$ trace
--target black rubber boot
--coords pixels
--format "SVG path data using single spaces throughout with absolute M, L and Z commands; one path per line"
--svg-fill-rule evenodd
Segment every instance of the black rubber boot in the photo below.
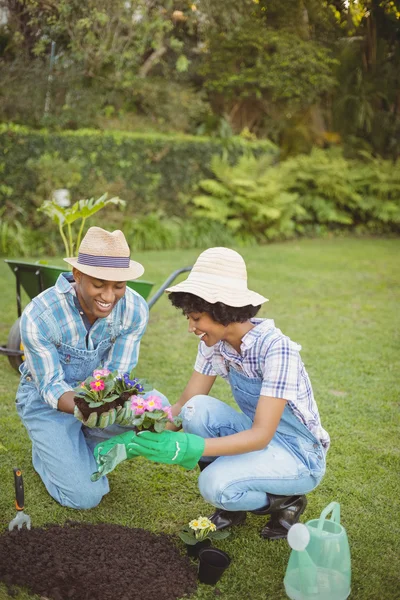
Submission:
M 270 540 L 283 539 L 287 538 L 287 533 L 291 526 L 298 522 L 307 505 L 307 500 L 305 495 L 300 496 L 296 495 L 288 496 L 279 496 L 271 494 L 267 494 L 270 503 L 267 507 L 251 511 L 253 514 L 262 515 L 270 515 L 270 519 L 260 532 L 262 537 Z
M 221 530 L 230 527 L 243 524 L 246 519 L 246 511 L 228 511 L 221 509 L 217 509 L 212 516 L 209 517 L 210 521 L 215 524 L 217 530 Z
M 216 526 L 216 530 L 221 530 L 226 528 L 244 523 L 246 519 L 246 511 L 228 511 L 221 509 L 217 509 L 209 518 Z M 198 464 L 201 472 L 211 463 L 199 460 Z

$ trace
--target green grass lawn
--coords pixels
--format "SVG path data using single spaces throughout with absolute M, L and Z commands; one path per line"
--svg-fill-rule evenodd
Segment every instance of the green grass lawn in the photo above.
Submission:
M 309 502 L 302 521 L 317 518 L 324 507 L 333 500 L 341 504 L 342 522 L 348 533 L 352 557 L 352 600 L 400 599 L 400 569 L 399 332 L 399 270 L 400 240 L 335 239 L 331 240 L 308 240 L 242 250 L 248 265 L 250 286 L 271 300 L 262 309 L 261 316 L 272 317 L 283 332 L 302 345 L 302 356 L 312 381 L 323 424 L 332 437 L 326 475 L 319 487 L 308 496 Z M 9 521 L 15 515 L 12 466 L 20 466 L 24 471 L 26 509 L 35 527 L 48 523 L 63 523 L 68 519 L 94 523 L 110 522 L 162 532 L 174 533 L 191 518 L 213 512 L 197 492 L 198 469 L 188 472 L 180 468 L 153 464 L 140 459 L 122 464 L 110 475 L 111 491 L 95 510 L 75 511 L 61 507 L 49 496 L 31 465 L 29 439 L 13 408 L 18 378 L 5 357 L 0 357 L 0 440 L 8 451 L 0 451 L 0 530 L 4 531 Z M 232 556 L 232 564 L 218 585 L 223 600 L 261 600 L 285 598 L 283 579 L 289 555 L 286 541 L 270 542 L 261 539 L 258 532 L 266 518 L 249 515 L 246 525 L 233 531 L 231 537 L 216 544 Z M 198 340 L 188 334 L 186 320 L 163 296 L 151 311 L 150 322 L 142 343 L 137 374 L 148 379 L 174 403 L 177 399 L 192 369 Z M 199 251 L 140 252 L 133 257 L 146 265 L 145 277 L 159 286 L 171 271 L 194 262 Z M 0 330 L 0 342 L 4 345 L 10 328 L 16 317 L 15 279 L 8 267 L 0 263 L 0 279 L 3 291 Z M 215 599 L 214 587 L 200 585 L 193 599 Z M 212 394 L 231 403 L 228 386 L 218 381 Z M 7 598 L 5 588 L 0 587 L 0 598 Z M 29 598 L 22 591 L 19 599 Z

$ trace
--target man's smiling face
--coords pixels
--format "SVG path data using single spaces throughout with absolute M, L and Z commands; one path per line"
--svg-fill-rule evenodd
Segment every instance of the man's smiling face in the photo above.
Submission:
M 119 300 L 124 296 L 126 289 L 126 282 L 117 282 L 101 280 L 82 273 L 74 268 L 73 274 L 76 284 L 76 292 L 83 311 L 92 325 L 96 319 L 107 317 L 111 312 Z

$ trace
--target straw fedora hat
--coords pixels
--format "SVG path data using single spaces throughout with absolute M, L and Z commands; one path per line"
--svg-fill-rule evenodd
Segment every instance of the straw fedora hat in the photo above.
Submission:
M 98 227 L 90 227 L 87 232 L 80 245 L 78 252 L 78 257 L 70 258 L 64 258 L 65 261 L 83 273 L 96 278 L 109 281 L 126 281 L 138 278 L 144 273 L 144 268 L 140 263 L 130 260 L 130 250 L 124 235 L 120 230 L 110 232 Z
M 269 300 L 257 293 L 248 289 L 247 284 L 247 271 L 245 262 L 241 255 L 234 250 L 222 247 L 215 247 L 201 253 L 186 280 L 172 287 L 167 288 L 165 292 L 184 292 L 193 294 L 211 303 L 221 302 L 231 307 L 241 307 L 250 305 L 257 306 Z

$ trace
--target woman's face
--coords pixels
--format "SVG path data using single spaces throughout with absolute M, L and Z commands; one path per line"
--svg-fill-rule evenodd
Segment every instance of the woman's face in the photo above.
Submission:
M 191 312 L 186 315 L 189 322 L 188 331 L 195 334 L 200 339 L 209 347 L 210 347 L 223 340 L 226 333 L 226 327 L 214 321 L 209 314 L 204 312 L 202 313 Z

